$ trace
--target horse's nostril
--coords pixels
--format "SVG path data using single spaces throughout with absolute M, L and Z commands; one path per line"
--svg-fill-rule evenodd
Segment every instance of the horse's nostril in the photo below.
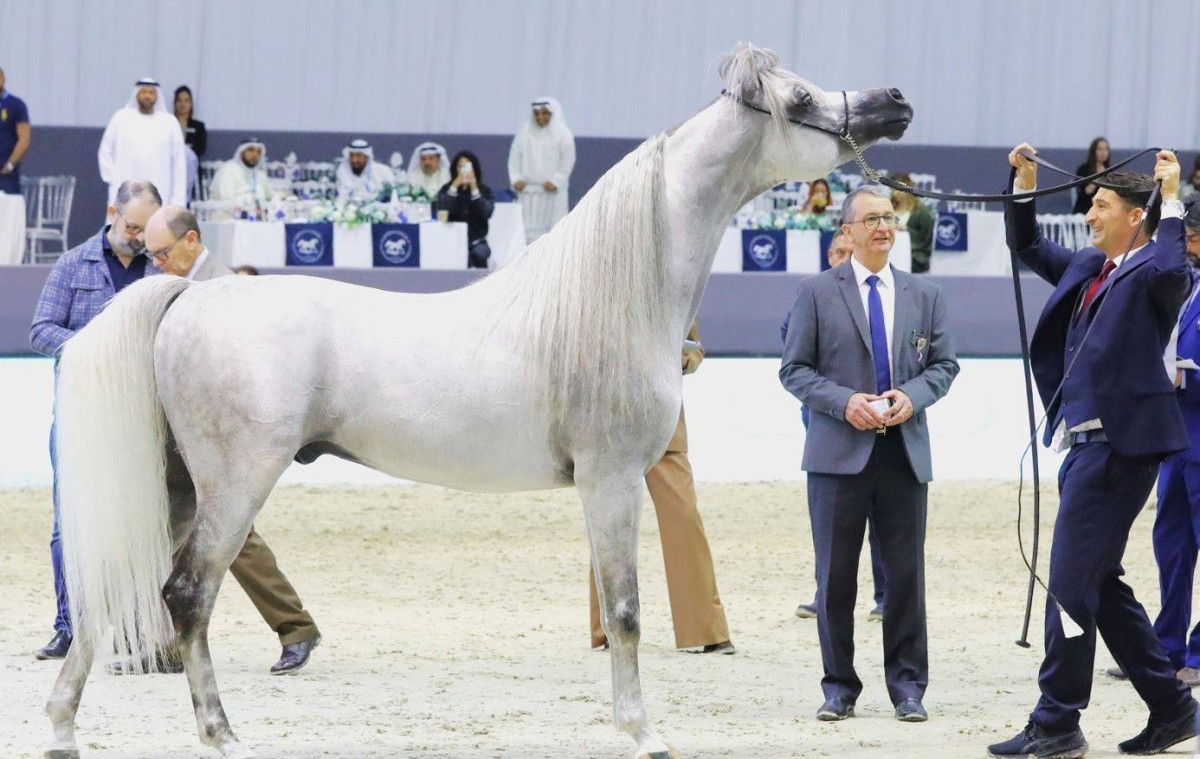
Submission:
M 897 102 L 901 103 L 905 102 L 905 98 L 899 89 L 895 88 L 890 88 L 886 91 L 890 97 Z

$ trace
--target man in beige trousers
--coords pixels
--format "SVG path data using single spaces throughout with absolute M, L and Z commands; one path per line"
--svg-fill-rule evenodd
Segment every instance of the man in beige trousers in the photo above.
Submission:
M 703 653 L 735 654 L 736 650 L 731 642 L 724 610 L 718 593 L 711 553 L 698 507 L 692 472 L 687 456 L 687 435 L 684 415 L 682 407 L 678 425 L 662 459 L 646 473 L 646 483 L 655 508 L 660 530 L 676 645 L 680 649 L 697 649 Z M 594 573 L 589 575 L 592 648 L 607 647 L 607 641 L 601 623 Z M 682 353 L 682 368 L 685 375 L 695 372 L 705 355 L 699 340 L 698 325 L 694 323 L 686 336 L 691 345 Z

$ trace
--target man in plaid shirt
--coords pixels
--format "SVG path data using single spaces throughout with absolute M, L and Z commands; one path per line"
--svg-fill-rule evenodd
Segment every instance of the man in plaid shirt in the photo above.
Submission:
M 131 180 L 120 185 L 114 205 L 108 207 L 106 224 L 96 235 L 61 256 L 51 271 L 37 304 L 30 333 L 31 347 L 41 354 L 57 357 L 66 341 L 91 321 L 111 298 L 126 286 L 158 270 L 148 266 L 143 237 L 146 223 L 163 202 L 158 191 L 149 181 Z M 56 659 L 65 657 L 73 639 L 66 590 L 63 576 L 56 466 L 54 450 L 55 427 L 52 423 L 50 443 L 51 463 L 55 469 L 53 494 L 54 521 L 51 539 L 51 549 L 57 604 L 54 636 L 46 646 L 34 652 L 37 659 Z

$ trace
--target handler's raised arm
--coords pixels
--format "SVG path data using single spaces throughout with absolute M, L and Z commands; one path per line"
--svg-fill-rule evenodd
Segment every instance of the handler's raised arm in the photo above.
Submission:
M 1037 150 L 1027 143 L 1022 143 L 1011 150 L 1008 156 L 1009 164 L 1017 170 L 1014 185 L 1014 191 L 1030 191 L 1036 188 L 1038 165 L 1021 153 L 1027 152 L 1033 155 L 1037 155 Z

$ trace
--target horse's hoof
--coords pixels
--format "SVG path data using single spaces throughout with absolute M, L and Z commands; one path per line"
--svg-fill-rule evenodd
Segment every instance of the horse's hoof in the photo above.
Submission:
M 80 759 L 80 753 L 78 749 L 48 749 L 44 754 L 45 759 Z
M 663 751 L 639 754 L 636 759 L 681 759 L 681 755 L 677 751 L 670 743 L 667 744 L 667 751 Z

